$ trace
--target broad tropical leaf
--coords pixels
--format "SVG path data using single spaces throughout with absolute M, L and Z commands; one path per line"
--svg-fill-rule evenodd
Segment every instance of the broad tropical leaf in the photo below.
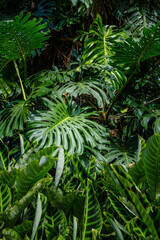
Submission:
M 14 227 L 14 230 L 22 236 L 24 236 L 24 235 L 29 233 L 30 232 L 31 232 L 33 224 L 33 221 L 28 220 L 24 220 L 22 223 Z
M 130 38 L 126 39 L 123 43 L 121 42 L 117 43 L 116 46 L 112 46 L 112 51 L 114 51 L 115 55 L 111 57 L 112 58 L 114 67 L 116 66 L 123 71 L 125 71 L 130 72 L 139 67 L 141 62 L 152 57 L 157 56 L 160 54 L 160 47 L 159 49 L 160 41 L 160 25 L 158 24 L 149 29 L 145 28 L 143 32 L 143 35 L 138 42 Z
M 8 21 L 0 22 L 0 43 L 1 41 L 0 50 L 0 54 L 4 56 L 8 59 L 18 59 L 20 58 L 24 60 L 27 58 L 25 57 L 30 57 L 32 53 L 32 51 L 43 46 L 44 46 L 44 42 L 49 38 L 47 37 L 45 32 L 39 32 L 42 30 L 46 27 L 46 24 L 39 24 L 43 21 L 41 17 L 38 21 L 36 19 L 28 20 L 32 13 L 27 13 L 25 17 L 23 13 L 23 11 L 20 16 L 16 16 L 14 21 Z
M 67 229 L 67 220 L 63 211 L 58 209 L 54 209 L 54 211 L 46 213 L 45 218 L 45 227 L 46 235 L 48 240 L 52 240 L 53 238 L 53 237 L 57 236 L 61 233 L 64 237 Z
M 8 104 L 8 105 L 5 109 L 0 112 L 0 136 L 1 138 L 7 136 L 13 136 L 14 130 L 24 130 L 24 124 L 30 114 L 30 113 L 29 109 L 30 105 L 29 101 L 18 100 Z
M 142 159 L 143 152 L 146 146 L 145 140 L 142 137 L 139 142 L 139 152 L 138 161 L 134 164 L 136 165 L 133 165 L 129 171 L 129 173 L 132 177 L 136 184 L 140 183 L 146 176 L 145 177 L 144 163 Z
M 149 186 L 150 190 L 150 194 L 153 200 L 155 200 L 159 197 L 160 197 L 160 157 L 160 135 L 153 135 L 152 138 L 151 136 L 147 142 L 146 147 L 143 153 L 142 158 L 143 163 L 146 176 Z
M 23 240 L 23 238 L 19 235 L 21 234 L 19 234 L 14 230 L 9 228 L 5 228 L 7 229 L 4 229 L 2 233 L 3 233 L 4 236 L 3 239 L 12 240 Z
M 134 145 L 132 145 L 133 143 L 133 139 L 130 139 L 130 142 L 128 139 L 127 143 L 121 143 L 123 144 L 117 143 L 113 143 L 111 144 L 107 153 L 105 156 L 104 156 L 108 163 L 113 162 L 117 164 L 122 164 L 128 167 L 129 167 L 129 165 L 137 161 L 137 152 L 136 148 L 137 146 L 137 142 L 134 142 Z
M 3 183 L 7 184 L 10 188 L 12 187 L 16 180 L 16 178 L 20 171 L 19 170 L 15 168 L 11 168 L 10 172 L 9 170 L 4 170 L 0 172 L 0 179 Z
M 118 90 L 122 87 L 124 86 L 124 85 L 127 81 L 127 79 L 125 75 L 120 71 L 116 70 L 112 70 L 110 74 L 110 78 L 109 78 L 111 85 L 115 87 L 116 90 Z
M 27 194 L 22 197 L 14 206 L 7 210 L 3 213 L 0 214 L 0 221 L 3 221 L 5 225 L 4 226 L 8 228 L 14 228 L 12 227 L 16 225 L 15 224 L 24 210 L 30 203 L 33 199 L 33 198 L 37 193 L 37 192 L 41 191 L 44 187 L 51 179 L 52 178 L 44 178 L 39 181 L 33 186 L 32 190 L 28 191 Z
M 64 151 L 62 147 L 60 147 L 59 150 L 59 152 L 57 164 L 55 178 L 55 185 L 58 186 L 63 170 L 64 166 L 64 159 L 65 161 L 64 156 Z
M 82 232 L 82 240 L 84 240 L 91 239 L 92 235 L 92 229 L 94 229 L 100 232 L 102 227 L 102 217 L 99 203 L 97 199 L 96 198 L 94 190 L 92 184 L 90 180 L 88 180 L 86 193 L 84 211 L 83 221 Z
M 39 225 L 42 214 L 42 205 L 39 193 L 37 199 L 37 204 L 36 209 L 35 216 L 33 224 L 31 239 L 32 240 L 33 240 L 37 231 L 38 225 Z
M 20 198 L 26 194 L 31 187 L 39 180 L 43 178 L 48 172 L 53 165 L 55 160 L 56 159 L 50 158 L 48 158 L 44 156 L 39 160 L 34 160 L 24 167 L 19 174 L 16 179 L 16 186 L 18 193 L 18 198 Z
M 81 154 L 83 153 L 85 143 L 90 145 L 91 147 L 95 147 L 97 143 L 101 139 L 100 135 L 104 128 L 95 122 L 91 121 L 87 117 L 95 113 L 80 113 L 76 110 L 72 112 L 67 106 L 64 101 L 60 100 L 55 100 L 55 102 L 46 99 L 49 110 L 44 111 L 40 111 L 33 115 L 31 121 L 30 119 L 28 126 L 32 129 L 27 132 L 31 140 L 35 140 L 39 142 L 39 148 L 48 147 L 54 143 L 58 146 L 62 145 L 64 148 L 70 154 L 76 153 Z
M 125 28 L 129 29 L 131 32 L 132 33 L 135 35 L 140 33 L 141 34 L 143 33 L 143 29 L 147 27 L 148 28 L 153 28 L 151 27 L 159 22 L 159 8 L 156 9 L 150 1 L 139 2 L 137 1 L 128 11 L 129 16 L 128 18 L 128 22 Z M 148 6 L 151 4 L 153 6 Z
M 70 96 L 76 97 L 82 95 L 82 94 L 87 95 L 92 95 L 97 101 L 98 106 L 101 108 L 103 105 L 103 103 L 108 101 L 106 94 L 102 89 L 102 83 L 97 81 L 89 80 L 87 78 L 82 81 L 74 82 L 69 82 L 67 83 L 57 91 L 60 93 L 58 94 L 69 93 Z
M 1 181 L 0 186 L 0 213 L 3 213 L 9 205 L 11 202 L 11 197 L 12 199 L 11 195 L 11 191 L 9 187 L 3 183 Z
M 97 17 L 94 21 L 90 27 L 88 34 L 88 36 L 85 40 L 84 46 L 85 50 L 84 51 L 83 58 L 86 64 L 94 62 L 97 62 L 106 65 L 108 61 L 108 56 L 111 55 L 111 46 L 114 42 L 118 41 L 118 39 L 121 34 L 120 32 L 114 31 L 115 26 L 110 26 L 108 25 L 104 26 L 102 22 L 102 19 L 100 15 L 97 15 Z

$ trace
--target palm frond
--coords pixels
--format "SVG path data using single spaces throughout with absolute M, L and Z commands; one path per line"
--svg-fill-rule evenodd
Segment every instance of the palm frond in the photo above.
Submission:
M 84 143 L 88 144 L 93 147 L 96 147 L 96 142 L 101 139 L 100 135 L 101 131 L 104 131 L 104 128 L 95 122 L 92 121 L 87 118 L 95 113 L 79 113 L 79 110 L 72 111 L 72 109 L 68 108 L 64 101 L 62 100 L 55 99 L 53 103 L 51 100 L 46 99 L 48 110 L 44 111 L 40 111 L 32 115 L 28 125 L 32 129 L 28 131 L 28 135 L 30 138 L 30 140 L 37 140 L 39 143 L 39 148 L 51 146 L 54 142 L 58 146 L 62 145 L 66 151 L 70 154 L 77 153 L 82 154 L 84 149 Z

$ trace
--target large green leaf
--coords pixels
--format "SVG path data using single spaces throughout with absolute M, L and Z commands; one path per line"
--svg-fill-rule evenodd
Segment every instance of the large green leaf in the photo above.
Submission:
M 63 170 L 64 166 L 64 159 L 65 161 L 64 156 L 64 151 L 62 147 L 60 147 L 59 150 L 59 152 L 57 164 L 55 178 L 55 185 L 58 186 Z
M 156 200 L 159 196 L 160 198 L 160 135 L 154 135 L 148 139 L 145 150 L 144 151 L 142 156 L 142 160 L 144 165 L 144 168 L 147 180 L 149 185 L 150 191 L 151 196 L 154 201 L 154 199 Z
M 102 19 L 100 15 L 97 15 L 97 17 L 94 21 L 90 27 L 89 31 L 88 36 L 85 40 L 84 47 L 85 48 L 83 56 L 85 63 L 91 63 L 95 61 L 106 65 L 108 61 L 107 58 L 110 54 L 111 56 L 111 45 L 118 40 L 118 39 L 121 34 L 120 32 L 114 31 L 115 26 L 110 26 L 108 25 L 104 26 L 102 22 Z
M 3 236 L 4 234 L 3 239 L 6 240 L 23 240 L 23 238 L 19 235 L 21 234 L 18 234 L 15 230 L 7 228 L 3 230 Z
M 113 57 L 112 55 L 113 65 L 116 66 L 116 64 L 118 68 L 123 70 L 124 71 L 133 71 L 134 69 L 139 67 L 141 62 L 152 57 L 157 56 L 160 54 L 160 47 L 159 49 L 160 41 L 160 25 L 158 24 L 149 29 L 145 28 L 144 31 L 143 35 L 139 41 L 137 42 L 134 40 L 130 38 L 126 39 L 124 42 L 120 42 L 115 45 L 117 46 L 113 46 L 112 50 L 116 53 Z
M 30 203 L 33 199 L 35 195 L 45 187 L 51 179 L 49 178 L 44 178 L 39 181 L 33 186 L 32 190 L 28 191 L 27 194 L 22 197 L 14 206 L 7 210 L 3 213 L 0 214 L 0 221 L 3 221 L 5 225 L 4 226 L 8 228 L 12 228 L 18 220 L 24 210 Z
M 138 159 L 136 163 L 129 169 L 129 173 L 132 177 L 136 184 L 137 184 L 144 180 L 145 176 L 144 163 L 142 157 L 143 152 L 146 146 L 145 140 L 141 138 L 139 142 L 139 150 Z
M 76 153 L 81 154 L 83 153 L 85 143 L 90 145 L 91 147 L 95 147 L 97 143 L 101 139 L 100 135 L 105 129 L 100 125 L 86 118 L 94 113 L 80 113 L 77 111 L 72 112 L 67 106 L 63 100 L 54 99 L 55 102 L 46 99 L 48 110 L 40 111 L 33 115 L 30 121 L 28 126 L 31 130 L 28 131 L 28 136 L 29 134 L 31 140 L 37 140 L 39 143 L 39 148 L 51 146 L 54 142 L 58 146 L 62 145 L 64 148 L 70 154 Z
M 5 109 L 0 112 L 0 137 L 13 136 L 14 132 L 14 130 L 24 130 L 24 124 L 30 114 L 30 113 L 29 109 L 30 105 L 29 101 L 26 101 L 18 100 L 8 104 L 8 105 Z
M 46 235 L 48 240 L 52 240 L 53 238 L 54 237 L 60 235 L 58 234 L 62 234 L 64 237 L 67 230 L 67 220 L 65 215 L 63 211 L 58 209 L 54 209 L 51 213 L 51 208 L 50 211 L 45 214 L 45 227 Z M 56 239 L 58 239 L 57 237 Z
M 27 166 L 23 168 L 19 174 L 16 179 L 16 186 L 18 193 L 18 198 L 20 198 L 26 194 L 29 189 L 39 180 L 43 178 L 48 172 L 53 165 L 55 160 L 56 159 L 50 158 L 48 158 L 44 156 L 39 160 L 35 160 L 26 165 Z
M 22 236 L 24 236 L 24 235 L 29 233 L 30 232 L 31 232 L 33 224 L 33 221 L 28 220 L 24 220 L 23 222 L 18 225 L 17 224 L 14 228 L 14 230 Z
M 133 34 L 142 34 L 145 27 L 150 28 L 152 28 L 152 26 L 159 22 L 159 8 L 155 8 L 154 3 L 149 2 L 151 1 L 146 1 L 140 2 L 136 1 L 138 2 L 133 3 L 131 7 L 128 11 L 129 15 L 128 22 L 125 28 L 129 29 Z M 149 5 L 151 4 L 152 6 Z M 155 3 L 156 5 L 156 2 Z
M 16 180 L 17 175 L 19 174 L 19 170 L 15 168 L 11 168 L 11 169 L 9 172 L 8 170 L 4 170 L 0 172 L 0 179 L 3 183 L 7 184 L 10 188 L 12 187 Z
M 37 199 L 37 204 L 35 216 L 33 224 L 31 239 L 32 240 L 33 240 L 37 231 L 39 223 L 40 223 L 40 221 L 42 214 L 42 205 L 39 193 Z
M 87 78 L 77 82 L 71 81 L 67 83 L 58 90 L 58 91 L 61 95 L 64 93 L 69 93 L 69 95 L 75 97 L 79 96 L 83 94 L 84 95 L 92 95 L 97 101 L 98 106 L 101 107 L 103 106 L 103 102 L 107 102 L 108 100 L 106 94 L 101 88 L 102 88 L 102 84 L 100 81 L 96 81 L 91 79 L 87 79 Z
M 82 240 L 88 240 L 92 238 L 92 229 L 94 229 L 100 232 L 102 227 L 102 217 L 99 203 L 95 195 L 95 193 L 92 184 L 90 180 L 88 180 L 86 194 L 85 199 L 84 214 L 83 218 L 82 235 Z
M 152 217 L 150 215 L 151 209 L 151 205 L 148 200 L 145 194 L 142 194 L 138 188 L 135 184 L 130 175 L 123 171 L 121 167 L 120 166 L 112 165 L 112 168 L 115 175 L 118 178 L 122 185 L 124 187 L 128 194 L 129 198 L 132 202 L 136 208 L 142 220 L 145 224 L 146 225 L 148 230 L 154 239 L 157 240 L 159 239 Z M 142 197 L 140 198 L 139 199 L 139 194 Z
M 3 213 L 9 205 L 11 203 L 11 199 L 12 197 L 10 188 L 6 185 L 1 182 L 0 185 L 0 213 Z
M 41 30 L 45 30 L 46 24 L 39 24 L 43 21 L 41 17 L 38 21 L 36 19 L 28 20 L 32 13 L 28 13 L 24 16 L 23 17 L 24 14 L 22 12 L 20 16 L 16 16 L 14 21 L 6 21 L 0 22 L 0 43 L 1 41 L 0 50 L 0 54 L 5 56 L 5 58 L 10 59 L 17 59 L 21 58 L 24 59 L 31 56 L 33 50 L 40 48 L 44 45 L 44 42 L 49 38 L 45 35 L 47 34 Z

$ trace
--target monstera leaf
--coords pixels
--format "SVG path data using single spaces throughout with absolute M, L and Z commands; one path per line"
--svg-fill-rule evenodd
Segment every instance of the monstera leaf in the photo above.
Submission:
M 31 130 L 27 131 L 31 141 L 32 140 L 36 141 L 35 140 L 39 142 L 39 148 L 51 146 L 54 142 L 58 146 L 62 145 L 66 151 L 70 154 L 77 153 L 82 155 L 84 148 L 84 143 L 88 144 L 92 147 L 95 147 L 97 143 L 101 138 L 100 135 L 104 128 L 95 122 L 91 121 L 87 117 L 94 114 L 92 113 L 79 113 L 79 110 L 72 111 L 72 108 L 68 107 L 63 100 L 54 99 L 54 102 L 46 99 L 48 110 L 44 111 L 40 111 L 36 113 L 32 116 L 28 126 Z
M 160 25 L 158 22 L 158 24 L 152 27 L 152 29 L 145 28 L 143 32 L 143 35 L 138 42 L 130 38 L 128 38 L 124 41 L 122 42 L 118 42 L 115 47 L 112 44 L 112 49 L 115 53 L 115 55 L 111 57 L 113 61 L 113 66 L 126 71 L 131 73 L 134 69 L 139 67 L 141 62 L 152 57 L 159 55 L 160 51 L 159 45 L 160 43 Z
M 107 59 L 110 54 L 111 56 L 111 45 L 116 42 L 117 42 L 119 37 L 123 34 L 119 32 L 114 30 L 115 26 L 103 25 L 101 16 L 99 15 L 97 15 L 97 17 L 94 21 L 90 27 L 88 34 L 88 36 L 85 40 L 84 47 L 85 47 L 83 57 L 85 63 L 89 63 L 96 62 L 107 65 L 108 60 Z
M 30 103 L 28 100 L 18 100 L 13 102 L 8 104 L 8 105 L 5 109 L 0 112 L 0 137 L 11 136 L 13 135 L 15 129 L 16 130 L 23 130 L 24 128 L 24 124 L 28 117 L 30 113 L 29 108 L 31 104 Z
M 89 79 L 84 79 L 83 81 L 75 82 L 69 82 L 67 83 L 57 91 L 62 95 L 64 93 L 69 93 L 70 96 L 76 97 L 83 94 L 86 95 L 92 95 L 97 101 L 98 106 L 101 107 L 103 106 L 103 102 L 107 102 L 108 100 L 105 92 L 101 89 L 102 85 L 102 83 L 97 81 L 87 80 Z
M 24 60 L 27 58 L 25 57 L 30 57 L 32 53 L 32 51 L 43 46 L 44 46 L 44 42 L 49 38 L 47 37 L 45 32 L 39 32 L 42 30 L 46 27 L 46 24 L 40 24 L 42 20 L 42 18 L 41 18 L 37 21 L 36 19 L 28 20 L 32 13 L 27 13 L 25 17 L 23 13 L 23 11 L 20 16 L 16 16 L 14 21 L 8 21 L 0 22 L 0 43 L 1 41 L 0 50 L 0 54 L 4 56 L 8 59 L 18 59 L 20 58 Z

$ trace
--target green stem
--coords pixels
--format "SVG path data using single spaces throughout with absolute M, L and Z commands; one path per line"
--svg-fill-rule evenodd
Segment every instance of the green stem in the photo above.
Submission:
M 14 64 L 17 74 L 18 77 L 20 82 L 21 87 L 24 100 L 26 101 L 26 97 L 23 85 L 20 75 L 18 67 L 16 62 L 14 59 Z
M 2 163 L 3 169 L 4 170 L 6 170 L 6 168 L 2 154 L 0 152 L 0 159 Z
M 24 69 L 24 75 L 26 79 L 27 77 L 27 66 L 25 56 L 23 55 Z

